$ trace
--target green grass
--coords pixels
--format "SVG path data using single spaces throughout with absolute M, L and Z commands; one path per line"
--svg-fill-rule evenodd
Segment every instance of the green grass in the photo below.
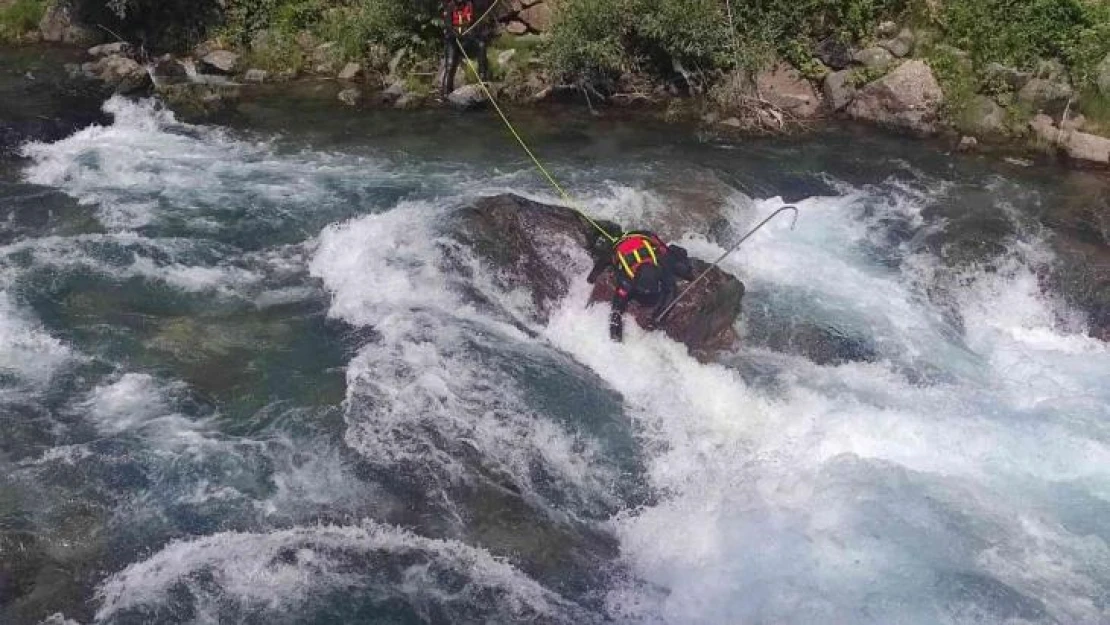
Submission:
M 1092 90 L 1082 94 L 1079 100 L 1079 110 L 1087 119 L 1086 131 L 1105 136 L 1110 136 L 1110 96 L 1096 93 Z
M 27 33 L 37 29 L 45 11 L 46 5 L 45 0 L 18 0 L 13 4 L 5 8 L 0 8 L 0 42 L 17 42 Z

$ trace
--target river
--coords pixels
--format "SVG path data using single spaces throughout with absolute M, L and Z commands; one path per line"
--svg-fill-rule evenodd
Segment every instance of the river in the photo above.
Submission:
M 1059 255 L 1053 217 L 1107 191 L 1101 175 L 945 153 L 940 147 L 858 129 L 830 129 L 800 138 L 721 139 L 684 127 L 562 110 L 514 114 L 555 175 L 597 216 L 658 230 L 704 259 L 714 259 L 733 237 L 788 201 L 800 208 L 797 226 L 775 221 L 723 263 L 748 286 L 738 347 L 705 364 L 665 337 L 630 328 L 622 345 L 607 340 L 606 309 L 587 307 L 583 274 L 547 323 L 530 322 L 530 298 L 501 290 L 480 256 L 454 242 L 451 214 L 484 195 L 509 192 L 557 202 L 490 113 L 349 111 L 308 98 L 258 100 L 224 125 L 185 124 L 150 100 L 109 99 L 73 129 L 19 142 L 0 162 L 0 617 L 3 623 L 613 623 L 1094 624 L 1110 622 L 1110 345 L 1090 336 L 1092 312 L 1048 284 Z

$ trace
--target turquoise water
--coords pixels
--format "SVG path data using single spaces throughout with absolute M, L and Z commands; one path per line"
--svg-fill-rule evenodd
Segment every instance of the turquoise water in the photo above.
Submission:
M 1057 259 L 1054 232 L 1043 225 L 1054 207 L 1076 204 L 1097 177 L 948 155 L 932 147 L 860 131 L 833 131 L 806 138 L 739 142 L 701 136 L 692 129 L 561 112 L 521 115 L 521 125 L 563 180 L 601 217 L 658 229 L 702 258 L 716 257 L 731 238 L 788 200 L 802 211 L 797 230 L 775 222 L 724 264 L 749 286 L 738 349 L 702 365 L 669 340 L 632 329 L 621 346 L 606 340 L 605 310 L 585 308 L 585 254 L 565 249 L 573 289 L 548 322 L 540 322 L 526 295 L 501 289 L 495 271 L 455 239 L 453 212 L 480 196 L 507 191 L 555 201 L 494 121 L 482 114 L 345 112 L 303 99 L 253 104 L 226 127 L 185 124 L 152 103 L 112 99 L 104 106 L 112 121 L 52 142 L 30 143 L 0 165 L 0 510 L 0 621 L 20 623 L 283 622 L 956 623 L 1099 623 L 1110 619 L 1110 480 L 1110 349 L 1088 335 L 1088 313 L 1044 285 Z

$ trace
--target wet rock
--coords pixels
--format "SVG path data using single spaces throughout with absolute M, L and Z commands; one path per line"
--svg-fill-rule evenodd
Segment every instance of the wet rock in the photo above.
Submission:
M 960 152 L 967 152 L 974 151 L 978 146 L 978 140 L 972 136 L 962 136 L 956 149 Z
M 100 31 L 77 23 L 74 16 L 75 10 L 67 0 L 56 0 L 47 8 L 40 21 L 39 28 L 43 40 L 47 42 L 71 44 L 85 46 L 92 46 L 103 40 Z
M 1088 163 L 1103 165 L 1110 165 L 1110 138 L 1058 127 L 1049 115 L 1039 114 L 1030 123 L 1030 127 L 1042 143 L 1063 150 L 1070 158 Z
M 162 100 L 173 110 L 187 117 L 203 118 L 231 111 L 237 106 L 240 95 L 239 90 L 232 86 L 211 85 L 186 82 L 177 84 L 163 85 L 158 86 L 158 93 Z
M 853 57 L 853 61 L 870 69 L 884 70 L 890 67 L 896 58 L 887 50 L 878 46 L 874 46 L 857 52 Z
M 94 57 L 100 57 L 117 55 L 130 56 L 132 52 L 132 46 L 126 42 L 114 42 L 116 43 L 103 44 L 92 47 L 88 51 L 88 55 Z
M 1055 114 L 1061 113 L 1075 94 L 1074 89 L 1066 81 L 1043 78 L 1032 78 L 1018 93 L 1018 99 L 1041 110 Z
M 571 280 L 584 280 L 591 264 L 587 250 L 599 239 L 595 229 L 569 208 L 541 204 L 513 195 L 502 195 L 483 199 L 460 213 L 459 239 L 495 268 L 501 287 L 510 290 L 522 290 L 531 294 L 536 316 L 543 323 L 568 293 Z M 733 326 L 739 314 L 744 290 L 742 283 L 733 276 L 715 269 L 671 314 L 662 328 L 669 336 L 687 345 L 696 355 L 705 356 L 734 345 L 737 339 Z M 599 279 L 591 295 L 591 302 L 606 305 L 612 293 L 612 277 L 607 274 Z M 628 312 L 643 326 L 652 312 L 633 305 Z M 696 274 L 708 266 L 694 259 Z
M 363 75 L 363 67 L 358 63 L 348 63 L 340 72 L 338 75 L 338 79 L 342 81 L 352 81 Z
M 779 62 L 774 68 L 759 73 L 756 78 L 757 91 L 770 103 L 784 111 L 800 117 L 811 117 L 817 113 L 820 107 L 821 99 L 810 82 L 802 76 L 800 72 L 785 62 Z
M 170 84 L 187 81 L 188 79 L 188 74 L 184 66 L 181 62 L 170 55 L 165 55 L 157 60 L 153 65 L 151 71 L 154 81 L 159 84 Z
M 842 70 L 847 68 L 853 63 L 853 51 L 850 45 L 835 37 L 829 37 L 819 43 L 814 50 L 814 55 L 827 66 L 835 70 Z
M 1110 165 L 1110 138 L 1103 137 L 1087 133 L 1075 131 L 1064 131 L 1062 141 L 1062 146 L 1070 158 L 1091 163 L 1103 165 Z
M 1100 93 L 1104 96 L 1110 97 L 1110 54 L 1108 54 L 1105 59 L 1101 62 L 1096 71 L 1096 83 Z
M 1006 110 L 988 96 L 978 95 L 973 98 L 959 120 L 959 129 L 979 135 L 1002 135 L 1006 133 Z
M 990 83 L 1005 85 L 1014 91 L 1019 91 L 1033 78 L 1033 74 L 994 62 L 987 65 L 984 69 L 984 76 L 989 84 Z
M 363 94 L 358 88 L 350 87 L 339 92 L 338 97 L 339 101 L 348 106 L 354 107 L 360 103 Z
M 269 72 L 259 69 L 249 69 L 244 76 L 244 81 L 251 83 L 265 83 L 269 75 Z
M 874 122 L 885 126 L 907 130 L 916 134 L 927 135 L 936 133 L 940 108 L 944 102 L 944 95 L 929 66 L 920 60 L 912 60 L 905 63 L 886 76 L 871 83 L 862 89 L 847 109 L 850 116 L 856 119 Z
M 914 43 L 914 34 L 908 29 L 903 28 L 897 36 L 880 43 L 879 46 L 888 51 L 895 57 L 900 58 L 906 57 L 912 52 Z
M 467 109 L 476 108 L 484 104 L 486 100 L 484 92 L 479 85 L 474 84 L 464 86 L 457 89 L 447 96 L 447 100 L 452 106 L 462 109 Z
M 213 70 L 218 73 L 228 75 L 232 74 L 237 70 L 239 63 L 240 55 L 230 51 L 224 50 L 215 50 L 206 55 L 201 58 L 201 62 L 206 69 Z
M 144 66 L 131 59 L 123 56 L 114 55 L 103 58 L 87 67 L 87 71 L 112 88 L 116 93 L 127 94 L 138 92 L 147 89 L 152 86 L 150 75 Z
M 829 73 L 825 78 L 823 84 L 823 92 L 828 108 L 834 112 L 842 111 L 850 104 L 857 91 L 852 81 L 852 73 L 849 69 Z

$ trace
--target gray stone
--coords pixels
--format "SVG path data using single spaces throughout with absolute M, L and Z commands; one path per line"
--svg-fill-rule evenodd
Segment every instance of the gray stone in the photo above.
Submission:
M 988 96 L 977 95 L 972 100 L 959 121 L 960 129 L 979 135 L 1000 135 L 1006 132 L 1006 110 Z
M 362 98 L 362 92 L 358 88 L 350 87 L 339 92 L 338 97 L 339 101 L 347 105 L 353 107 L 358 105 Z
M 388 65 L 389 75 L 397 75 L 399 68 L 407 53 L 407 48 L 402 48 L 396 52 L 390 60 Z
M 829 37 L 818 44 L 814 51 L 814 55 L 828 67 L 835 70 L 841 70 L 850 66 L 853 61 L 853 51 L 850 45 L 835 37 Z
M 1061 112 L 1075 95 L 1074 89 L 1067 83 L 1043 78 L 1032 78 L 1018 93 L 1018 100 L 1030 104 L 1038 109 L 1055 114 Z
M 406 88 L 404 82 L 401 80 L 396 80 L 389 84 L 382 94 L 383 98 L 387 99 L 387 101 L 392 101 L 403 97 L 406 93 Z
M 1110 138 L 1103 137 L 1087 133 L 1073 131 L 1064 133 L 1062 146 L 1071 158 L 1088 162 L 1106 165 L 1110 163 Z
M 152 85 L 151 77 L 146 68 L 129 58 L 117 55 L 103 58 L 92 64 L 91 72 L 101 80 L 112 87 L 118 93 L 126 94 L 138 92 L 148 88 Z
M 94 57 L 101 57 L 115 55 L 120 55 L 127 56 L 131 54 L 132 48 L 130 44 L 126 42 L 117 42 L 115 43 L 103 44 L 93 47 L 88 50 L 88 55 Z
M 92 46 L 100 42 L 102 38 L 100 31 L 77 23 L 74 17 L 71 5 L 64 0 L 57 0 L 48 6 L 40 21 L 39 28 L 43 40 L 47 42 L 62 43 L 86 46 Z
M 1050 116 L 1043 114 L 1038 114 L 1030 121 L 1029 126 L 1034 133 L 1041 141 L 1054 145 L 1056 144 L 1060 135 L 1060 131 L 1055 125 L 1053 120 Z
M 265 83 L 269 74 L 267 71 L 259 69 L 250 69 L 245 73 L 244 80 L 251 83 Z
M 484 104 L 486 99 L 484 94 L 479 85 L 473 84 L 460 87 L 447 96 L 448 102 L 457 108 L 465 109 L 474 108 Z
M 991 83 L 999 83 L 1007 86 L 1015 91 L 1022 89 L 1033 77 L 1033 73 L 1023 71 L 997 63 L 992 62 L 985 67 L 983 73 L 987 81 Z
M 779 62 L 774 68 L 759 73 L 756 77 L 756 87 L 763 98 L 778 108 L 799 117 L 810 117 L 816 114 L 820 107 L 821 100 L 813 86 L 800 72 L 785 62 Z
M 1079 131 L 1083 129 L 1087 121 L 1086 117 L 1080 113 L 1079 115 L 1071 116 L 1061 121 L 1060 125 L 1064 130 L 1073 131 Z
M 909 131 L 923 135 L 934 134 L 937 130 L 940 108 L 944 102 L 944 95 L 930 67 L 921 60 L 912 60 L 905 63 L 886 76 L 871 83 L 861 90 L 847 109 L 851 117 Z
M 340 72 L 337 79 L 344 81 L 351 81 L 356 79 L 363 73 L 363 69 L 360 64 L 351 62 L 347 64 Z
M 1110 54 L 1108 54 L 1106 58 L 1098 65 L 1096 76 L 1096 83 L 1101 94 L 1104 96 L 1110 97 Z
M 572 287 L 573 281 L 583 281 L 592 264 L 592 256 L 611 256 L 611 245 L 599 236 L 597 231 L 571 209 L 537 203 L 517 196 L 503 195 L 481 199 L 455 213 L 457 222 L 456 238 L 489 266 L 503 289 L 528 293 L 533 304 L 531 315 L 541 324 L 557 311 Z M 738 341 L 735 323 L 741 311 L 744 286 L 737 278 L 698 259 L 691 258 L 694 272 L 698 274 L 707 269 L 704 288 L 697 288 L 670 313 L 659 329 L 673 340 L 683 343 L 699 358 L 706 358 L 719 351 L 735 348 Z M 608 272 L 597 279 L 589 299 L 594 305 L 608 306 L 614 291 L 614 279 Z M 652 312 L 651 307 L 632 305 L 628 311 L 628 322 L 646 326 Z M 600 225 L 617 233 L 621 225 L 605 222 Z M 568 267 L 577 274 L 568 275 Z
M 735 128 L 742 128 L 744 125 L 740 119 L 736 117 L 730 117 L 721 121 L 720 124 L 724 126 Z
M 502 51 L 498 54 L 497 58 L 498 66 L 503 68 L 508 65 L 516 54 L 516 49 L 510 49 Z
M 1035 77 L 1051 81 L 1067 81 L 1068 72 L 1063 63 L 1055 59 L 1041 60 L 1037 66 L 1035 72 Z
M 318 74 L 334 74 L 337 61 L 336 57 L 337 53 L 337 44 L 333 42 L 326 42 L 315 47 L 311 55 L 311 59 L 313 71 Z
M 956 149 L 961 152 L 966 152 L 975 150 L 978 146 L 978 140 L 972 136 L 963 136 L 960 141 Z
M 398 99 L 393 104 L 394 108 L 401 109 L 412 109 L 417 108 L 424 103 L 424 98 L 421 96 L 410 92 L 406 92 Z
M 876 30 L 876 36 L 883 38 L 888 38 L 893 36 L 900 31 L 896 22 L 887 20 L 879 24 Z
M 844 110 L 856 95 L 856 89 L 852 82 L 852 73 L 849 69 L 828 73 L 823 83 L 823 91 L 826 103 L 831 111 L 836 112 Z
M 219 73 L 226 74 L 231 74 L 235 72 L 239 62 L 240 56 L 233 52 L 225 50 L 215 50 L 204 56 L 201 61 L 205 67 L 214 70 Z
M 155 61 L 151 70 L 154 80 L 159 84 L 167 84 L 186 81 L 188 77 L 187 71 L 182 63 L 170 55 L 164 55 Z
M 902 29 L 896 37 L 882 42 L 878 45 L 888 51 L 894 56 L 900 58 L 906 57 L 912 52 L 914 43 L 914 34 L 908 29 Z
M 885 70 L 893 64 L 894 60 L 894 56 L 887 50 L 878 46 L 874 46 L 857 52 L 853 57 L 853 61 L 870 69 L 876 69 Z

